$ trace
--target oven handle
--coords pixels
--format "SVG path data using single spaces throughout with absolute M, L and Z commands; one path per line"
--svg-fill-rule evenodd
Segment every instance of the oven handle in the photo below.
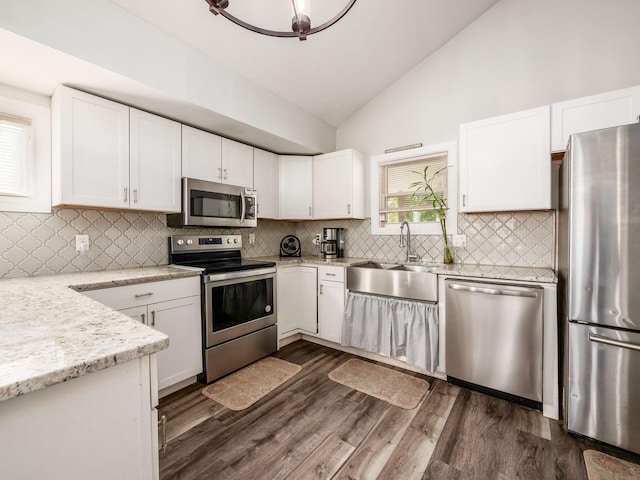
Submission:
M 241 211 L 241 215 L 240 222 L 241 224 L 244 223 L 246 212 L 246 199 L 243 191 L 241 190 L 240 192 L 242 208 Z
M 251 270 L 239 271 L 223 273 L 204 275 L 204 284 L 239 279 L 243 279 L 244 282 L 255 276 L 257 280 L 260 277 L 264 278 L 266 276 L 274 276 L 276 271 L 276 267 L 270 267 L 266 268 L 256 269 Z

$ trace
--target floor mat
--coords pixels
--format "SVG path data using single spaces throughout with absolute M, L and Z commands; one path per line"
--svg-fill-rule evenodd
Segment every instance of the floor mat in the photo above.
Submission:
M 239 411 L 247 408 L 284 383 L 300 371 L 303 367 L 274 357 L 266 357 L 230 375 L 219 380 L 203 389 L 202 394 L 232 410 Z
M 329 379 L 404 409 L 412 409 L 417 406 L 428 390 L 430 386 L 427 381 L 381 366 L 368 362 L 356 359 L 350 359 L 329 373 Z

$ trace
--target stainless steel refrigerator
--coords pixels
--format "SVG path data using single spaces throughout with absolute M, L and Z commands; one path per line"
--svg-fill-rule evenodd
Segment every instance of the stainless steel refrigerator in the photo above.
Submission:
M 558 263 L 560 287 L 565 294 L 560 296 L 560 317 L 564 327 L 564 394 L 565 416 L 568 430 L 640 454 L 640 123 L 624 126 L 572 135 L 561 169 L 560 203 L 558 229 Z

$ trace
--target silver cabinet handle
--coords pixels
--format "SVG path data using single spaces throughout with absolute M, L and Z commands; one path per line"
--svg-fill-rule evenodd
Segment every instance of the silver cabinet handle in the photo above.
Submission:
M 312 214 L 312 208 L 313 207 L 309 206 L 309 215 L 311 218 Z
M 146 314 L 142 313 L 141 316 L 141 323 L 146 324 Z
M 159 423 L 159 427 L 161 431 L 161 436 L 160 449 L 164 455 L 165 452 L 166 453 L 167 442 L 166 437 L 166 422 L 167 420 L 166 415 L 162 415 L 158 423 Z
M 226 180 L 227 178 L 227 169 L 225 169 L 227 168 L 223 169 L 224 175 L 223 174 L 223 179 Z
M 134 296 L 135 298 L 139 298 L 149 296 L 151 296 L 155 293 L 153 292 L 145 292 L 147 293 L 135 294 Z
M 351 204 L 348 204 L 347 207 L 347 213 L 350 214 L 351 214 Z
M 589 333 L 589 341 L 617 347 L 624 348 L 636 351 L 640 351 L 640 345 L 632 343 L 625 342 L 610 338 L 605 336 L 592 333 Z
M 124 202 L 128 202 L 128 189 L 126 186 L 124 189 Z
M 493 295 L 501 295 L 519 297 L 538 298 L 538 292 L 526 291 L 522 291 L 503 289 L 484 288 L 480 287 L 469 286 L 465 286 L 457 284 L 448 284 L 448 288 L 460 291 L 477 293 Z
M 319 294 L 321 294 L 322 296 L 323 292 L 323 285 L 321 284 L 319 288 Z
M 463 194 L 462 197 L 462 205 L 465 206 L 466 206 L 466 194 Z
M 221 179 L 222 179 L 222 169 L 220 166 L 218 169 L 218 178 Z
M 336 276 L 336 274 L 334 273 L 327 273 L 324 275 L 329 276 Z
M 136 189 L 134 189 L 133 192 L 134 203 L 137 203 L 138 201 L 138 190 Z
M 152 310 L 151 315 L 152 320 L 151 323 L 152 327 L 155 327 L 155 313 L 157 312 L 153 311 Z

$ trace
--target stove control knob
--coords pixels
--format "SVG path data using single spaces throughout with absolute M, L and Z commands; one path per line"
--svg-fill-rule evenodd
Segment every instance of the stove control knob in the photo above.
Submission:
M 238 239 L 234 239 L 233 243 L 234 242 L 236 245 L 238 243 Z
M 187 245 L 191 245 L 193 244 L 193 240 L 191 239 L 189 239 L 186 241 Z
M 177 239 L 177 244 L 180 246 L 184 245 L 184 240 L 180 239 L 178 241 Z
M 232 242 L 232 240 L 231 239 L 227 239 L 227 242 L 228 244 Z

